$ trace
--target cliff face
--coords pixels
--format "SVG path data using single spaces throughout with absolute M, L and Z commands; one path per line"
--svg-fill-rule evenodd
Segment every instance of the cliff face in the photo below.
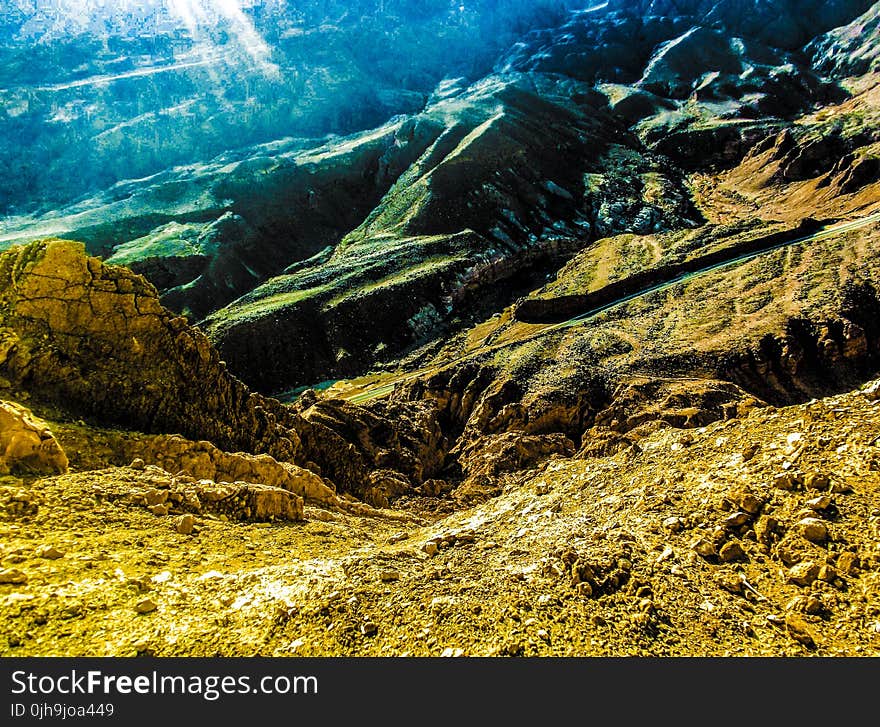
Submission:
M 15 388 L 26 389 L 44 401 L 54 402 L 72 412 L 138 430 L 180 432 L 192 438 L 210 440 L 227 449 L 267 452 L 283 460 L 295 458 L 300 448 L 298 437 L 286 424 L 281 406 L 254 394 L 228 373 L 206 336 L 160 305 L 156 289 L 142 278 L 124 268 L 103 265 L 98 259 L 87 257 L 80 243 L 52 240 L 12 249 L 0 255 L 0 303 L 3 331 L 2 373 Z

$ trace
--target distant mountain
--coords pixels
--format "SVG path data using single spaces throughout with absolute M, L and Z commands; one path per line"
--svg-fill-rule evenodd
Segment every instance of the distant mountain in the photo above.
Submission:
M 0 214 L 49 209 L 124 179 L 145 177 L 177 164 L 202 161 L 226 150 L 283 137 L 348 133 L 381 124 L 396 114 L 418 111 L 437 82 L 447 75 L 476 77 L 487 70 L 498 52 L 517 34 L 560 13 L 570 1 L 473 0 L 462 4 L 431 0 L 416 3 L 387 0 L 289 2 L 285 0 L 250 0 L 232 3 L 92 1 L 70 5 L 44 0 L 6 2 L 0 21 L 0 166 L 9 171 L 0 182 Z
M 233 370 L 251 384 L 269 392 L 357 374 L 491 314 L 542 282 L 575 253 L 602 237 L 697 228 L 706 222 L 693 176 L 735 169 L 754 148 L 789 132 L 781 179 L 805 179 L 836 166 L 834 187 L 856 196 L 872 185 L 875 134 L 866 116 L 847 112 L 848 126 L 827 132 L 808 116 L 820 107 L 846 103 L 852 94 L 838 79 L 871 70 L 878 5 L 867 2 L 608 2 L 586 9 L 487 1 L 473 4 L 382 2 L 304 4 L 295 13 L 284 3 L 255 4 L 236 15 L 203 15 L 191 29 L 138 34 L 116 16 L 96 16 L 79 34 L 32 19 L 17 26 L 11 36 L 42 38 L 28 57 L 56 73 L 54 90 L 26 88 L 5 92 L 37 100 L 3 122 L 23 144 L 8 144 L 5 153 L 25 169 L 5 181 L 19 191 L 55 185 L 54 195 L 81 195 L 74 204 L 55 204 L 35 190 L 43 213 L 9 216 L 0 226 L 3 243 L 55 234 L 84 241 L 91 252 L 145 274 L 159 289 L 165 305 L 203 323 Z M 77 66 L 62 54 L 80 52 L 92 42 L 105 48 Z M 251 30 L 270 51 L 259 59 L 246 51 Z M 9 45 L 6 59 L 25 59 L 26 49 Z M 174 18 L 149 15 L 156 28 Z

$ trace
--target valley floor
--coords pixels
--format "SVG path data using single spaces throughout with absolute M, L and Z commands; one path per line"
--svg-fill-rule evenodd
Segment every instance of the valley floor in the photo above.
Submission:
M 329 656 L 631 655 L 880 656 L 880 383 L 853 392 L 788 408 L 760 407 L 744 417 L 690 430 L 663 428 L 614 455 L 584 459 L 555 457 L 534 470 L 509 474 L 501 496 L 455 512 L 440 498 L 405 499 L 402 510 L 364 516 L 308 506 L 300 523 L 238 523 L 208 513 L 196 516 L 191 534 L 178 533 L 179 519 L 137 506 L 131 494 L 174 487 L 174 475 L 155 467 L 72 467 L 68 474 L 40 479 L 4 478 L 0 483 L 2 558 L 0 565 L 0 645 L 1 655 L 188 656 L 204 655 Z M 63 445 L 89 433 L 61 424 L 55 434 Z

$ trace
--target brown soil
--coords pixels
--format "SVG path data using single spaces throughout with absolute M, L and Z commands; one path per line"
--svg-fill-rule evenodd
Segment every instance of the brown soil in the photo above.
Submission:
M 177 534 L 173 516 L 155 516 L 129 499 L 156 470 L 97 469 L 46 478 L 2 481 L 3 574 L 18 570 L 21 583 L 0 585 L 2 655 L 491 655 L 880 655 L 880 416 L 875 385 L 864 390 L 788 408 L 758 407 L 749 416 L 692 430 L 662 428 L 615 455 L 595 458 L 555 458 L 535 469 L 504 476 L 503 494 L 482 504 L 440 517 L 437 498 L 415 497 L 402 501 L 408 514 L 379 512 L 368 518 L 307 506 L 305 522 L 247 524 L 208 514 L 197 516 L 194 535 Z

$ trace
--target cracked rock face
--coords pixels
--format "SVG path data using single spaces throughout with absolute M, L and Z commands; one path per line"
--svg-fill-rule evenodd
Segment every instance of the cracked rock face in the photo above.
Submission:
M 228 373 L 206 337 L 161 306 L 155 289 L 139 276 L 123 268 L 103 265 L 98 259 L 85 256 L 80 243 L 52 240 L 12 249 L 0 256 L 0 303 L 3 333 L 0 349 L 0 370 L 13 386 L 37 392 L 42 400 L 61 403 L 68 411 L 148 432 L 179 432 L 194 439 L 208 439 L 224 449 L 266 452 L 282 460 L 293 460 L 299 449 L 299 439 L 291 427 L 282 425 L 285 414 L 280 404 L 255 395 Z

